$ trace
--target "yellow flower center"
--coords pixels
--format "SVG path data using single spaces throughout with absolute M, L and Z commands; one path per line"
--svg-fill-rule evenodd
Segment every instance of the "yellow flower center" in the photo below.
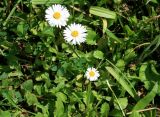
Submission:
M 74 30 L 76 31 L 72 31 L 71 34 L 73 37 L 77 37 L 79 33 L 77 32 L 79 31 Z
M 91 77 L 94 77 L 95 73 L 96 72 L 90 71 L 89 74 Z
M 60 19 L 61 15 L 59 12 L 55 12 L 53 15 L 53 18 L 58 19 Z

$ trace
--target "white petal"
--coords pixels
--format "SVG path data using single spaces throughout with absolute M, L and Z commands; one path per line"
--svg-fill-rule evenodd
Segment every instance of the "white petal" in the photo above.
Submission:
M 48 25 L 55 26 L 61 28 L 61 27 L 66 25 L 67 23 L 65 22 L 67 22 L 70 15 L 67 9 L 64 7 L 60 5 L 55 5 L 57 4 L 53 5 L 47 9 L 46 9 L 45 13 L 46 13 L 45 17 L 46 21 L 50 24 Z M 59 12 L 61 15 L 62 16 L 58 19 L 53 18 L 54 11 L 55 12 Z
M 86 38 L 87 33 L 86 35 L 86 29 L 80 24 L 72 23 L 74 24 L 72 24 L 65 28 L 64 33 L 63 31 L 64 38 L 66 41 L 72 44 L 77 45 L 75 44 L 80 44 L 84 42 L 85 42 Z M 78 31 L 78 36 L 76 37 L 72 37 L 71 33 L 74 31 L 76 31 L 74 30 Z M 67 41 L 70 40 L 72 41 Z M 71 39 L 68 39 L 69 38 Z

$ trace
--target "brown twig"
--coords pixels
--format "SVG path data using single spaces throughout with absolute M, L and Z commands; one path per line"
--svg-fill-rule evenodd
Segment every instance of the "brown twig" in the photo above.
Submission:
M 160 15 L 156 15 L 158 16 L 154 16 L 146 20 L 146 24 L 147 23 L 153 20 L 156 20 L 160 18 Z

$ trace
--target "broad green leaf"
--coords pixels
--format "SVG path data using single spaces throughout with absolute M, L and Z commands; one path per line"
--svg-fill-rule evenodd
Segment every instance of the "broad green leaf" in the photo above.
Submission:
M 147 90 L 151 90 L 152 87 L 155 82 L 160 81 L 160 75 L 157 71 L 155 67 L 156 63 L 154 61 L 151 61 L 143 63 L 141 67 L 140 66 L 139 75 L 139 79 L 143 82 L 145 87 Z M 160 94 L 160 92 L 158 89 L 158 94 Z
M 128 21 L 129 19 L 129 23 L 130 22 L 133 24 L 137 24 L 138 22 L 137 17 L 134 15 L 135 16 L 129 17 Z
M 152 61 L 148 62 L 143 63 L 140 69 L 139 74 L 140 79 L 142 77 L 144 79 L 141 79 L 142 81 L 149 80 L 156 81 L 160 81 L 160 75 L 157 71 L 155 67 L 156 63 L 154 63 Z
M 45 106 L 39 103 L 36 105 L 36 106 L 42 110 L 43 116 L 44 117 L 48 117 L 49 115 L 49 111 L 48 108 L 49 110 L 48 105 L 46 105 Z M 52 111 L 53 113 L 53 108 Z
M 8 111 L 1 111 L 0 109 L 0 117 L 11 117 L 11 113 Z
M 125 24 L 124 29 L 127 34 L 127 36 L 131 36 L 131 35 L 135 34 L 134 31 L 133 32 L 127 24 L 126 26 Z
M 18 110 L 12 114 L 12 117 L 19 117 L 19 114 L 20 116 L 22 112 L 21 111 L 21 110 Z M 1 116 L 0 115 L 0 117 L 1 117 Z
M 116 13 L 115 12 L 105 8 L 96 6 L 91 6 L 89 10 L 90 13 L 94 15 L 106 18 L 112 19 L 116 19 Z
M 2 80 L 8 78 L 8 74 L 4 72 L 0 75 L 0 80 Z
M 61 99 L 62 102 L 66 102 L 67 100 L 67 98 L 65 94 L 61 92 L 57 92 L 59 93 L 56 93 L 56 97 Z
M 114 109 L 114 110 L 109 113 L 109 117 L 124 117 L 121 111 L 121 110 Z
M 102 104 L 100 114 L 101 112 L 101 116 L 99 117 L 107 117 L 109 113 L 110 108 L 109 104 L 105 102 L 105 103 Z
M 1 36 L 3 37 L 7 35 L 7 32 L 2 32 L 1 30 L 0 35 Z
M 39 112 L 34 116 L 37 117 L 44 117 L 44 114 L 43 114 Z
M 138 97 L 137 96 L 136 93 L 132 88 L 125 80 L 120 74 L 119 76 L 119 73 L 111 67 L 106 67 L 107 71 L 116 79 L 119 84 L 121 84 L 122 87 L 134 98 Z
M 118 98 L 118 101 L 117 103 L 117 100 L 114 100 L 114 104 L 115 108 L 120 110 L 118 103 L 119 102 L 120 105 L 122 109 L 125 109 L 127 107 L 128 103 L 128 99 L 126 98 Z
M 39 74 L 36 78 L 37 81 L 40 81 L 49 79 L 49 74 L 46 72 L 44 73 Z
M 30 55 L 33 51 L 33 46 L 29 43 L 30 44 L 26 44 L 25 48 L 25 52 L 29 54 L 30 52 Z
M 31 0 L 32 4 L 59 4 L 63 3 L 64 0 Z
M 4 41 L 0 42 L 0 47 L 5 48 L 3 49 L 8 49 L 12 47 L 13 45 L 13 43 L 7 41 Z
M 140 68 L 139 73 L 139 77 L 142 82 L 146 80 L 145 72 L 147 68 L 148 64 L 149 63 L 143 63 Z
M 109 37 L 115 41 L 119 43 L 122 43 L 122 39 L 121 41 L 118 37 L 115 37 L 117 36 L 108 29 L 106 29 L 106 33 L 108 37 Z
M 116 65 L 120 70 L 124 70 L 125 66 L 125 61 L 121 59 L 119 59 L 116 64 Z
M 15 72 L 10 72 L 8 75 L 8 77 L 15 77 L 15 76 L 19 77 L 23 76 L 23 73 L 20 71 L 13 71 Z
M 17 108 L 19 108 L 17 105 L 16 99 L 15 101 L 14 99 L 16 98 L 13 98 L 12 91 L 8 92 L 10 91 L 4 91 L 6 92 L 2 92 L 3 97 L 7 99 L 11 105 Z
M 22 82 L 21 88 L 27 91 L 30 91 L 31 92 L 33 88 L 33 81 L 32 80 L 29 80 L 25 81 L 23 84 Z
M 87 32 L 86 43 L 90 45 L 96 45 L 97 44 L 96 41 L 99 37 L 98 36 L 95 31 L 91 30 L 88 30 Z
M 64 106 L 62 101 L 60 97 L 58 97 L 56 103 L 56 108 L 54 114 L 54 116 L 58 117 L 62 117 L 64 114 Z
M 54 37 L 52 36 L 54 35 L 53 28 L 49 27 L 45 27 L 41 33 L 43 35 Z
M 144 109 L 145 107 L 149 105 L 149 103 L 153 100 L 156 95 L 158 88 L 158 83 L 156 83 L 153 88 L 145 97 L 138 101 L 138 102 L 134 107 L 132 110 L 133 111 Z
M 126 62 L 130 62 L 131 60 L 135 59 L 136 55 L 136 54 L 133 48 L 130 48 L 126 50 L 124 55 L 124 59 Z
M 27 102 L 29 106 L 38 104 L 38 101 L 36 95 L 34 95 L 34 94 L 27 91 L 25 95 L 25 96 L 27 100 Z
M 34 85 L 34 91 L 35 91 L 39 94 L 37 95 L 42 95 L 42 91 L 43 87 L 40 85 Z
M 122 1 L 123 0 L 114 0 L 114 3 L 119 5 Z
M 24 22 L 20 22 L 17 27 L 17 31 L 20 35 L 24 36 L 26 34 L 29 27 L 28 24 L 27 24 Z
M 81 92 L 73 92 L 71 96 L 69 97 L 70 99 L 70 101 L 81 103 L 83 103 L 81 99 L 83 99 L 83 93 Z
M 139 112 L 135 111 L 133 111 L 131 115 L 128 117 L 142 117 Z
M 95 52 L 94 50 L 93 56 L 98 59 L 103 59 L 104 57 L 104 53 L 102 51 L 96 50 Z

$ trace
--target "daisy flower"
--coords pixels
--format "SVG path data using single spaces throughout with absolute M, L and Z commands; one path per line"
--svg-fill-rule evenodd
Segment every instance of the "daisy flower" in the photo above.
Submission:
M 86 76 L 88 80 L 93 81 L 97 80 L 100 75 L 98 70 L 97 72 L 97 69 L 96 69 L 92 67 L 90 68 L 88 68 L 85 74 L 85 76 Z
M 66 28 L 63 33 L 64 37 L 65 40 L 69 43 L 73 44 L 74 45 L 79 44 L 85 42 L 87 34 L 87 31 L 85 27 L 80 24 L 76 24 L 74 23 L 72 24 L 67 27 Z
M 47 9 L 46 8 L 45 14 L 46 12 L 45 17 L 46 21 L 48 21 L 49 25 L 52 26 L 58 27 L 61 28 L 61 26 L 65 26 L 67 21 L 68 21 L 68 19 L 70 15 L 67 9 L 64 7 L 60 5 L 55 5 L 57 4 L 53 5 Z

